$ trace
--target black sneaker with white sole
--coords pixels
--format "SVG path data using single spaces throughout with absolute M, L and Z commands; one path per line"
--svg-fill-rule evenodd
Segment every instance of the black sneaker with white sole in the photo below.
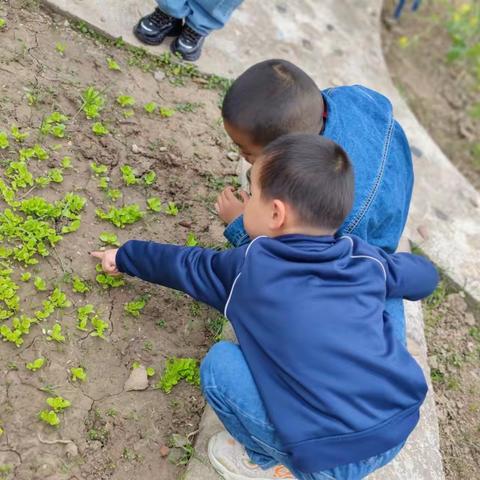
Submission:
M 140 19 L 133 31 L 136 37 L 142 42 L 149 45 L 160 45 L 167 36 L 179 36 L 182 32 L 183 20 L 172 17 L 166 14 L 157 7 L 154 12 Z
M 184 25 L 182 32 L 178 38 L 171 44 L 171 52 L 180 54 L 183 59 L 189 61 L 195 61 L 200 57 L 205 36 L 201 35 L 187 25 Z

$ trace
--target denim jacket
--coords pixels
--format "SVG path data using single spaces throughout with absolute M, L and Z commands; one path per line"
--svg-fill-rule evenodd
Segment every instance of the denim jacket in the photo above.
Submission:
M 413 188 L 413 169 L 410 148 L 405 133 L 393 116 L 392 106 L 389 100 L 381 94 L 359 85 L 326 89 L 321 92 L 326 105 L 327 117 L 322 135 L 334 141 L 343 147 L 351 159 L 355 175 L 355 198 L 352 210 L 339 230 L 339 234 L 355 234 L 373 245 L 381 248 L 390 253 L 395 251 L 406 222 Z M 250 240 L 244 228 L 243 217 L 239 217 L 226 227 L 224 234 L 228 241 L 235 246 L 242 245 Z M 387 309 L 396 321 L 397 333 L 401 340 L 405 339 L 402 300 L 393 299 L 387 302 Z

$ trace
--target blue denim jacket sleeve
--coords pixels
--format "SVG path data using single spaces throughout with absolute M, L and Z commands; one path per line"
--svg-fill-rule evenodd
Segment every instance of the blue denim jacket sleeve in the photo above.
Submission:
M 241 215 L 228 225 L 224 231 L 224 236 L 234 247 L 238 247 L 246 244 L 250 242 L 250 239 L 245 229 L 243 221 L 243 215 Z

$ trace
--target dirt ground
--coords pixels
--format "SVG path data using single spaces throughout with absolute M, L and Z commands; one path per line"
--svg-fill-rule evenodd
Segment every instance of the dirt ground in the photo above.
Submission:
M 410 13 L 407 8 L 399 23 L 384 21 L 383 40 L 386 58 L 395 83 L 420 121 L 451 160 L 476 187 L 480 189 L 480 159 L 473 146 L 479 141 L 480 122 L 469 113 L 473 104 L 480 103 L 480 92 L 474 86 L 474 79 L 461 64 L 450 64 L 445 61 L 450 42 L 444 23 L 447 2 L 438 1 L 422 1 L 422 8 L 416 13 Z M 442 453 L 447 480 L 468 480 L 480 478 L 480 312 L 478 305 L 468 300 L 463 292 L 446 280 L 424 305 L 429 358 L 439 417 Z M 386 2 L 385 19 L 393 10 L 393 2 Z
M 191 301 L 184 295 L 128 278 L 125 286 L 105 290 L 96 283 L 95 262 L 87 253 L 101 247 L 100 232 L 115 232 L 121 242 L 134 238 L 185 244 L 189 232 L 203 245 L 223 247 L 222 226 L 211 209 L 217 191 L 236 174 L 237 163 L 226 158 L 230 147 L 220 121 L 219 105 L 221 78 L 205 79 L 165 63 L 165 69 L 153 74 L 158 65 L 140 52 L 118 48 L 75 31 L 65 19 L 40 9 L 34 0 L 0 1 L 0 15 L 7 23 L 0 31 L 0 131 L 9 132 L 14 124 L 31 134 L 23 144 L 17 144 L 9 134 L 10 146 L 0 152 L 0 177 L 5 180 L 9 164 L 19 156 L 19 150 L 40 143 L 50 156 L 43 162 L 31 159 L 28 165 L 35 177 L 59 165 L 62 158 L 70 155 L 72 168 L 63 170 L 64 182 L 19 189 L 16 196 L 23 199 L 39 196 L 51 201 L 62 198 L 71 191 L 87 199 L 78 231 L 66 235 L 38 264 L 27 268 L 14 260 L 12 278 L 19 286 L 20 310 L 28 315 L 38 309 L 56 285 L 66 293 L 73 306 L 56 312 L 43 323 L 33 325 L 22 346 L 0 342 L 0 478 L 11 480 L 123 480 L 132 479 L 173 480 L 181 477 L 204 405 L 199 388 L 181 381 L 169 395 L 154 387 L 169 357 L 192 357 L 200 360 L 214 340 L 221 319 L 218 313 Z M 144 212 L 148 197 L 159 197 L 163 204 L 174 201 L 179 210 L 178 216 L 147 212 L 142 220 L 121 230 L 95 216 L 96 209 L 137 203 Z M 94 120 L 88 120 L 81 110 L 80 92 L 93 85 L 107 100 L 99 118 L 111 133 L 97 137 L 91 130 Z M 92 303 L 100 317 L 109 323 L 104 340 L 77 329 L 76 308 Z M 59 415 L 62 424 L 55 428 L 40 421 L 37 416 L 53 393 L 71 401 L 72 406 Z M 123 391 L 134 361 L 156 370 L 145 391 Z M 64 138 L 39 135 L 39 125 L 55 110 L 68 116 Z M 134 168 L 139 177 L 151 169 L 158 175 L 153 185 L 124 186 L 119 169 L 126 164 Z M 110 185 L 121 190 L 123 197 L 114 203 L 107 198 L 90 167 L 91 162 L 106 166 Z M 124 304 L 146 294 L 151 297 L 138 319 L 124 312 Z M 147 113 L 142 106 L 151 101 L 175 111 L 171 117 Z M 87 282 L 91 291 L 85 294 L 72 291 L 71 275 L 77 275 Z M 46 332 L 57 322 L 62 326 L 65 342 L 48 341 Z M 87 381 L 72 382 L 69 368 L 81 366 L 87 371 Z M 123 109 L 115 100 L 120 94 L 134 96 L 135 106 Z M 35 373 L 24 366 L 40 356 L 46 359 L 45 365 Z M 37 275 L 46 281 L 46 292 L 36 291 L 32 282 Z M 113 58 L 121 70 L 109 70 L 106 59 Z M 32 280 L 20 282 L 21 274 L 32 272 Z M 173 434 L 181 448 L 170 448 Z M 0 201 L 0 216 L 7 206 Z M 4 269 L 10 261 L 1 261 Z
M 462 61 L 450 63 L 445 60 L 452 42 L 445 27 L 449 5 L 465 3 L 460 1 L 448 2 L 441 0 L 426 0 L 415 14 L 407 6 L 399 22 L 384 21 L 383 36 L 384 53 L 395 84 L 421 123 L 428 131 L 447 156 L 476 188 L 480 190 L 480 116 L 476 117 L 471 113 L 474 106 L 480 104 L 480 93 L 478 82 Z M 393 1 L 385 2 L 384 18 L 390 18 L 394 8 Z

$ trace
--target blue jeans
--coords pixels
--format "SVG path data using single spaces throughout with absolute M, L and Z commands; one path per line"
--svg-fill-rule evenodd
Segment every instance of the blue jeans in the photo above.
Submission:
M 201 35 L 207 35 L 214 30 L 221 29 L 227 22 L 235 9 L 241 4 L 243 0 L 156 0 L 159 8 L 165 13 L 173 17 L 178 18 L 185 19 L 186 24 Z
M 301 473 L 291 465 L 288 455 L 282 451 L 282 445 L 268 417 L 249 368 L 239 345 L 223 341 L 214 345 L 203 360 L 200 371 L 202 390 L 207 401 L 214 410 L 228 432 L 245 447 L 247 453 L 252 461 L 264 468 L 269 468 L 277 464 L 284 464 L 300 480 L 322 480 L 326 479 L 353 480 L 361 479 L 390 462 L 401 450 L 403 444 L 376 456 L 354 463 L 343 465 L 324 471 L 313 473 Z

